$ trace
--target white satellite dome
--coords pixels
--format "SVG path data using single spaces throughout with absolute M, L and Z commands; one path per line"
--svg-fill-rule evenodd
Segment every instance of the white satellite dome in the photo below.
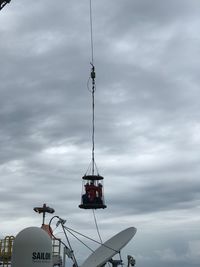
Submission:
M 29 227 L 19 232 L 14 241 L 12 257 L 11 264 L 12 267 L 52 267 L 52 244 L 51 239 L 47 233 L 42 229 L 37 227 Z

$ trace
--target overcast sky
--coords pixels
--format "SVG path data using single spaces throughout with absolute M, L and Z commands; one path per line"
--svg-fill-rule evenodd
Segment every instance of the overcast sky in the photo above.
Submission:
M 93 0 L 94 63 L 96 68 L 96 79 L 97 89 L 95 95 L 95 157 L 99 172 L 104 178 L 104 187 L 107 209 L 95 211 L 103 241 L 131 225 L 137 227 L 137 233 L 124 251 L 124 258 L 127 253 L 136 256 L 137 267 L 174 267 L 199 266 L 200 258 L 200 168 L 199 160 L 200 138 L 200 110 L 199 106 L 200 90 L 199 60 L 200 56 L 200 0 Z M 24 228 L 30 226 L 40 226 L 42 217 L 33 212 L 33 207 L 46 203 L 56 210 L 56 214 L 67 220 L 67 226 L 97 239 L 92 210 L 79 210 L 82 183 L 81 178 L 85 173 L 91 160 L 91 95 L 87 88 L 91 58 L 89 12 L 89 0 L 50 1 L 14 0 L 0 11 L 0 175 L 1 179 L 0 194 L 1 229 L 0 236 L 15 235 Z M 73 242 L 77 258 L 81 262 L 91 253 Z M 52 217 L 48 215 L 47 222 Z

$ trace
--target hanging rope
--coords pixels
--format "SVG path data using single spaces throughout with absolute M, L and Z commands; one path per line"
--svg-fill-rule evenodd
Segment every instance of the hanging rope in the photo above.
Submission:
M 95 78 L 96 76 L 95 71 L 95 67 L 92 65 L 91 77 L 92 81 L 92 175 L 94 175 L 95 165 L 95 157 L 94 153 L 95 147 L 95 100 L 94 96 L 95 90 Z
M 92 8 L 92 0 L 89 0 L 90 12 L 90 32 L 91 50 L 91 63 L 90 63 L 92 66 L 91 70 L 90 77 L 92 81 L 92 88 L 93 89 L 89 90 L 92 94 L 92 175 L 96 174 L 95 173 L 96 164 L 95 161 L 95 97 L 96 85 L 95 80 L 96 76 L 94 62 L 94 48 L 93 31 L 93 27 Z M 96 218 L 94 208 L 93 211 L 93 215 L 96 228 L 101 244 L 102 244 L 102 240 Z M 97 171 L 98 173 L 98 170 Z
M 93 211 L 93 215 L 95 223 L 95 224 L 97 231 L 101 244 L 103 243 L 102 240 L 99 229 L 96 218 L 94 209 L 91 211 Z
M 92 93 L 92 175 L 94 175 L 95 165 L 94 149 L 95 137 L 95 125 L 94 127 L 95 119 L 94 115 L 95 101 L 94 97 L 95 87 L 95 80 L 96 76 L 94 62 L 94 49 L 93 32 L 93 26 L 92 9 L 92 0 L 89 0 L 90 12 L 90 34 L 91 52 L 91 63 L 92 67 L 90 75 L 90 77 L 92 80 L 92 90 L 90 90 Z
M 93 39 L 93 26 L 92 11 L 92 0 L 90 0 L 90 32 L 91 46 L 91 63 L 94 67 L 94 46 L 93 42 L 94 44 Z

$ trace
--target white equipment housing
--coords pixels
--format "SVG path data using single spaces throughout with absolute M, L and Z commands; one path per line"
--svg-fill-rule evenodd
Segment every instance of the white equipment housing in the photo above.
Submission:
M 47 233 L 42 229 L 37 227 L 29 227 L 19 232 L 15 239 L 13 247 L 13 250 L 11 262 L 11 267 L 52 267 L 52 244 L 51 239 Z

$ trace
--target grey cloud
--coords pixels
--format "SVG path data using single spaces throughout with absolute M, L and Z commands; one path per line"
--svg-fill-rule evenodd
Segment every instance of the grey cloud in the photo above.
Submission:
M 168 257 L 173 256 L 169 264 L 179 266 L 188 266 L 188 258 L 191 266 L 196 267 L 195 241 L 200 240 L 198 235 L 199 207 L 199 110 L 198 69 L 199 39 L 197 35 L 199 27 L 199 1 L 147 1 L 93 1 L 94 45 L 97 89 L 95 96 L 95 158 L 100 172 L 104 177 L 105 197 L 108 208 L 97 212 L 98 220 L 103 233 L 107 238 L 124 228 L 134 224 L 138 229 L 135 240 L 126 251 L 136 251 L 138 266 L 169 266 Z M 91 159 L 91 95 L 87 88 L 91 60 L 88 3 L 78 1 L 58 2 L 53 1 L 31 2 L 14 0 L 0 13 L 0 52 L 1 56 L 0 121 L 0 172 L 2 184 L 0 191 L 2 223 L 1 236 L 10 229 L 15 232 L 31 223 L 40 224 L 41 218 L 34 213 L 32 207 L 46 203 L 56 209 L 56 214 L 68 219 L 69 224 L 82 231 L 94 236 L 95 231 L 91 212 L 77 209 L 80 202 L 82 183 L 81 178 L 87 169 Z M 188 256 L 179 261 L 184 252 Z M 84 257 L 83 249 L 80 255 Z M 14 227 L 12 219 L 16 221 Z

